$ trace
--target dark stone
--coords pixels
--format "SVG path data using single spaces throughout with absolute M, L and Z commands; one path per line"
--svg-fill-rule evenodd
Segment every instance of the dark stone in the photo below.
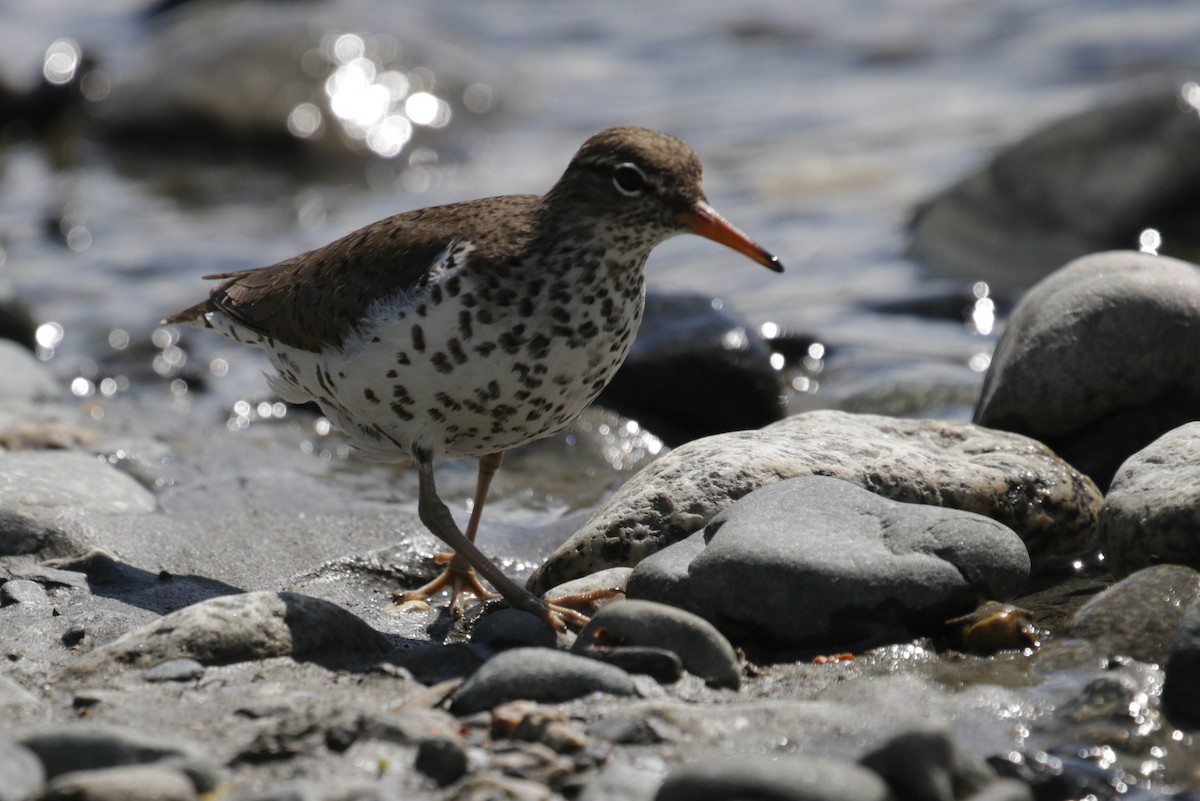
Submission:
M 743 318 L 719 307 L 719 301 L 701 294 L 677 294 L 648 293 L 643 321 L 629 356 L 596 402 L 635 420 L 673 446 L 713 433 L 758 428 L 782 418 L 781 389 L 777 371 L 770 365 L 771 349 L 757 331 Z
M 635 690 L 630 676 L 618 668 L 570 653 L 543 648 L 518 648 L 502 652 L 488 661 L 462 685 L 451 704 L 451 711 L 460 716 L 490 709 L 501 703 L 521 699 L 549 703 L 574 699 L 595 692 L 603 692 L 615 695 L 633 695 Z
M 892 797 L 888 787 L 881 778 L 871 771 L 850 762 L 810 756 L 782 755 L 778 757 L 748 755 L 738 758 L 710 759 L 674 767 L 663 781 L 654 801 L 815 801 L 891 801 Z
M 445 786 L 454 782 L 467 772 L 468 762 L 466 751 L 461 741 L 451 738 L 439 737 L 424 740 L 419 744 L 415 760 L 416 769 L 430 777 L 440 786 Z
M 1200 642 L 1200 597 L 1190 603 L 1176 631 L 1166 662 L 1162 698 L 1163 707 L 1169 719 L 1178 726 L 1192 730 L 1200 729 Z

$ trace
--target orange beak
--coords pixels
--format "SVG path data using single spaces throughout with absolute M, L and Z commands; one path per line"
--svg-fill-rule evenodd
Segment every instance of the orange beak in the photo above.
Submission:
M 676 220 L 687 226 L 694 233 L 724 245 L 742 254 L 773 271 L 783 273 L 783 267 L 775 256 L 760 246 L 726 220 L 706 202 L 702 200 L 697 202 L 692 211 L 676 214 Z

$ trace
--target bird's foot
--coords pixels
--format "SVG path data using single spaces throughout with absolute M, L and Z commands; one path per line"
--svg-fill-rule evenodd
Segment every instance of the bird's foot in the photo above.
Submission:
M 564 595 L 551 599 L 539 598 L 530 594 L 533 604 L 520 605 L 509 599 L 510 604 L 519 609 L 530 612 L 544 619 L 557 631 L 564 632 L 567 628 L 578 629 L 589 623 L 591 613 L 595 613 L 598 601 L 610 599 L 615 595 L 623 594 L 623 590 L 615 588 L 604 588 Z
M 429 599 L 448 587 L 450 592 L 448 608 L 451 615 L 455 620 L 462 618 L 465 606 L 465 599 L 473 598 L 481 602 L 496 598 L 501 596 L 486 589 L 479 580 L 473 568 L 456 561 L 454 554 L 438 553 L 435 558 L 438 563 L 444 563 L 448 566 L 436 577 L 425 585 L 413 590 L 395 590 L 392 595 L 393 603 L 400 606 L 402 610 L 417 608 L 430 608 Z

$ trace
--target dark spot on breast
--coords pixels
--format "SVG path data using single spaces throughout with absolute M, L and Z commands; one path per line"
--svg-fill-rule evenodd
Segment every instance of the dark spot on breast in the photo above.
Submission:
M 434 282 L 430 289 L 430 299 L 432 304 L 436 305 L 440 305 L 443 299 L 443 291 L 440 285 Z
M 487 308 L 481 308 L 476 314 L 476 320 L 483 325 L 490 325 L 494 323 L 494 316 L 491 310 Z
M 599 334 L 599 329 L 594 322 L 590 320 L 587 320 L 579 326 L 578 331 L 581 336 L 589 338 L 593 338 Z
M 421 353 L 425 351 L 426 344 L 423 330 L 420 325 L 414 325 L 411 330 L 411 336 L 414 350 Z
M 463 405 L 444 392 L 437 392 L 435 398 L 443 407 L 453 411 L 460 411 Z
M 456 364 L 463 365 L 469 360 L 464 352 L 458 339 L 452 337 L 447 343 L 447 351 Z
M 398 365 L 403 365 L 405 366 L 411 364 L 410 359 L 406 352 L 397 352 L 395 356 L 395 360 Z M 395 371 L 389 371 L 389 377 L 395 377 Z
M 395 416 L 403 421 L 412 421 L 414 417 L 405 407 L 405 405 L 398 403 L 391 403 L 390 407 Z
M 429 407 L 426 411 L 427 415 L 433 420 L 438 423 L 445 422 L 446 418 L 442 412 L 435 407 Z
M 493 352 L 496 350 L 497 346 L 494 342 L 484 342 L 474 347 L 475 352 L 486 358 Z
M 457 297 L 461 291 L 461 277 L 456 274 L 447 279 L 446 284 L 446 291 L 450 297 Z
M 531 317 L 534 312 L 534 302 L 532 298 L 527 295 L 520 300 L 518 309 L 521 316 L 526 317 Z
M 538 360 L 544 359 L 547 355 L 549 351 L 550 339 L 539 332 L 529 341 L 527 350 L 529 354 L 533 359 Z
M 373 390 L 369 388 L 365 388 L 363 391 L 364 398 L 371 404 L 376 405 L 380 403 L 380 400 Z
M 472 315 L 470 311 L 464 309 L 459 312 L 458 319 L 458 324 L 460 335 L 464 341 L 471 339 L 473 334 Z
M 570 322 L 572 318 L 570 312 L 565 308 L 561 306 L 554 306 L 549 312 L 551 317 L 557 321 L 565 324 Z
M 430 362 L 438 372 L 445 374 L 452 372 L 454 368 L 446 354 L 444 352 L 438 351 L 433 354 L 430 358 Z
M 418 316 L 423 318 L 427 316 L 428 309 L 426 304 L 419 304 L 415 307 L 415 311 Z

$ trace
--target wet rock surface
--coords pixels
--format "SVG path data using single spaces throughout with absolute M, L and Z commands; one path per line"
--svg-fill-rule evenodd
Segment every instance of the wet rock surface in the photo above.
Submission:
M 787 478 L 815 474 L 841 478 L 892 500 L 938 505 L 984 514 L 1012 528 L 1026 544 L 1036 569 L 1041 561 L 1094 548 L 1101 497 L 1092 483 L 1042 445 L 1028 438 L 957 422 L 902 419 L 819 410 L 794 416 L 760 430 L 719 435 L 691 442 L 658 460 L 627 483 L 534 573 L 529 586 L 538 591 L 606 567 L 635 564 L 651 554 L 702 529 L 720 511 L 752 490 Z
M 1190 423 L 1166 433 L 1127 459 L 1119 469 L 1106 496 L 1100 524 L 1100 536 L 1108 563 L 1115 573 L 1122 575 L 1159 563 L 1181 564 L 1200 569 L 1200 533 L 1196 525 L 1200 501 L 1200 423 Z
M 1200 267 L 1175 259 L 1126 250 L 1088 255 L 1066 265 L 1029 290 L 1008 321 L 991 362 L 974 418 L 978 424 L 1020 433 L 1039 439 L 1106 490 L 1123 461 L 1168 431 L 1200 417 Z
M 1029 559 L 1023 543 L 1011 529 L 980 515 L 918 504 L 893 502 L 834 477 L 808 476 L 782 481 L 752 492 L 717 515 L 696 539 L 704 538 L 702 546 L 687 542 L 668 548 L 639 565 L 630 577 L 629 596 L 658 600 L 657 572 L 642 573 L 642 566 L 659 558 L 671 564 L 673 548 L 684 547 L 686 564 L 675 569 L 680 579 L 664 593 L 742 640 L 759 638 L 778 644 L 861 646 L 891 640 L 903 640 L 921 632 L 921 627 L 969 610 L 979 598 L 1010 598 L 1023 590 L 1029 575 Z

